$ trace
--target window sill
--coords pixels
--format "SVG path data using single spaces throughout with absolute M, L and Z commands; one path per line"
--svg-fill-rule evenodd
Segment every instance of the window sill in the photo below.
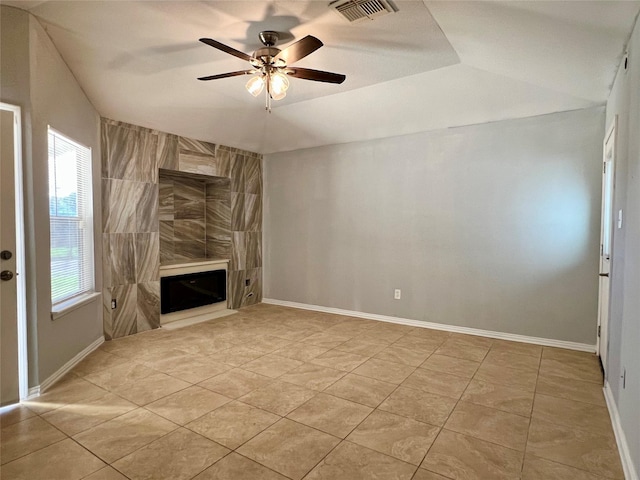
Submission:
M 97 298 L 101 296 L 101 293 L 97 292 L 93 292 L 91 293 L 87 293 L 60 303 L 52 307 L 51 315 L 51 319 L 55 320 L 66 315 L 72 311 L 77 309 L 92 302 Z

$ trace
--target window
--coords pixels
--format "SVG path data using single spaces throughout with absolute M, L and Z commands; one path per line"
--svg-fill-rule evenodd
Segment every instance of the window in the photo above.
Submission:
M 94 283 L 93 217 L 91 179 L 91 149 L 83 146 L 49 128 L 48 134 L 49 195 L 51 269 L 51 300 L 54 305 L 86 293 L 93 293 Z

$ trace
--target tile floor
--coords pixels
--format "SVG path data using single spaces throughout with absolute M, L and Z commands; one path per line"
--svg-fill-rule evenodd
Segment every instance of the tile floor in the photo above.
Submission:
M 223 319 L 172 331 L 157 330 L 105 343 L 45 394 L 1 415 L 1 477 L 5 480 L 113 480 L 124 479 L 271 480 L 368 480 L 372 479 L 419 480 L 474 479 L 573 480 L 623 479 L 623 473 L 602 392 L 598 359 L 589 354 L 260 304 Z

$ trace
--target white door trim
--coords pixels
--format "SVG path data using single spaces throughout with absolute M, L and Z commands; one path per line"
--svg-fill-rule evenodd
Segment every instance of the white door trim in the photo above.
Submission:
M 28 361 L 27 338 L 26 291 L 26 281 L 25 276 L 26 272 L 25 253 L 24 215 L 23 194 L 22 127 L 21 107 L 14 105 L 0 102 L 0 110 L 13 111 L 14 119 L 14 153 L 15 201 L 16 235 L 16 272 L 20 275 L 16 276 L 17 291 L 18 355 L 19 396 L 21 400 L 28 397 Z
M 603 170 L 602 183 L 601 232 L 599 263 L 599 274 L 606 274 L 607 278 L 599 277 L 597 332 L 596 352 L 600 358 L 606 374 L 608 355 L 609 323 L 611 283 L 611 268 L 613 256 L 613 239 L 615 228 L 613 203 L 615 188 L 615 176 L 617 149 L 617 129 L 618 119 L 617 114 L 606 132 L 603 143 L 603 165 L 606 169 L 607 161 L 607 147 L 612 141 L 611 148 L 613 155 L 609 165 L 610 171 Z M 608 252 L 603 251 L 605 247 L 605 209 L 607 205 L 605 197 L 607 190 L 607 172 L 611 177 L 609 215 L 609 228 L 607 244 Z M 609 254 L 605 261 L 605 253 Z

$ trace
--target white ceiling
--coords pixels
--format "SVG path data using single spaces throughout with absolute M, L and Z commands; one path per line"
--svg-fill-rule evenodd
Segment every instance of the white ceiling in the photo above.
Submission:
M 265 153 L 399 135 L 429 130 L 589 107 L 604 104 L 640 6 L 640 1 L 536 1 L 530 2 L 394 1 L 400 11 L 365 23 L 351 24 L 327 7 L 329 0 L 321 1 L 83 1 L 2 1 L 28 10 L 39 19 L 101 116 L 209 141 Z M 263 29 L 285 32 L 286 44 L 310 34 L 320 38 L 326 45 L 295 65 L 346 74 L 347 79 L 341 86 L 293 79 L 286 100 L 275 102 L 271 115 L 264 110 L 264 97 L 252 98 L 244 88 L 245 76 L 200 83 L 195 77 L 246 69 L 248 63 L 198 42 L 199 37 L 209 37 L 248 53 L 261 46 L 256 35 Z

